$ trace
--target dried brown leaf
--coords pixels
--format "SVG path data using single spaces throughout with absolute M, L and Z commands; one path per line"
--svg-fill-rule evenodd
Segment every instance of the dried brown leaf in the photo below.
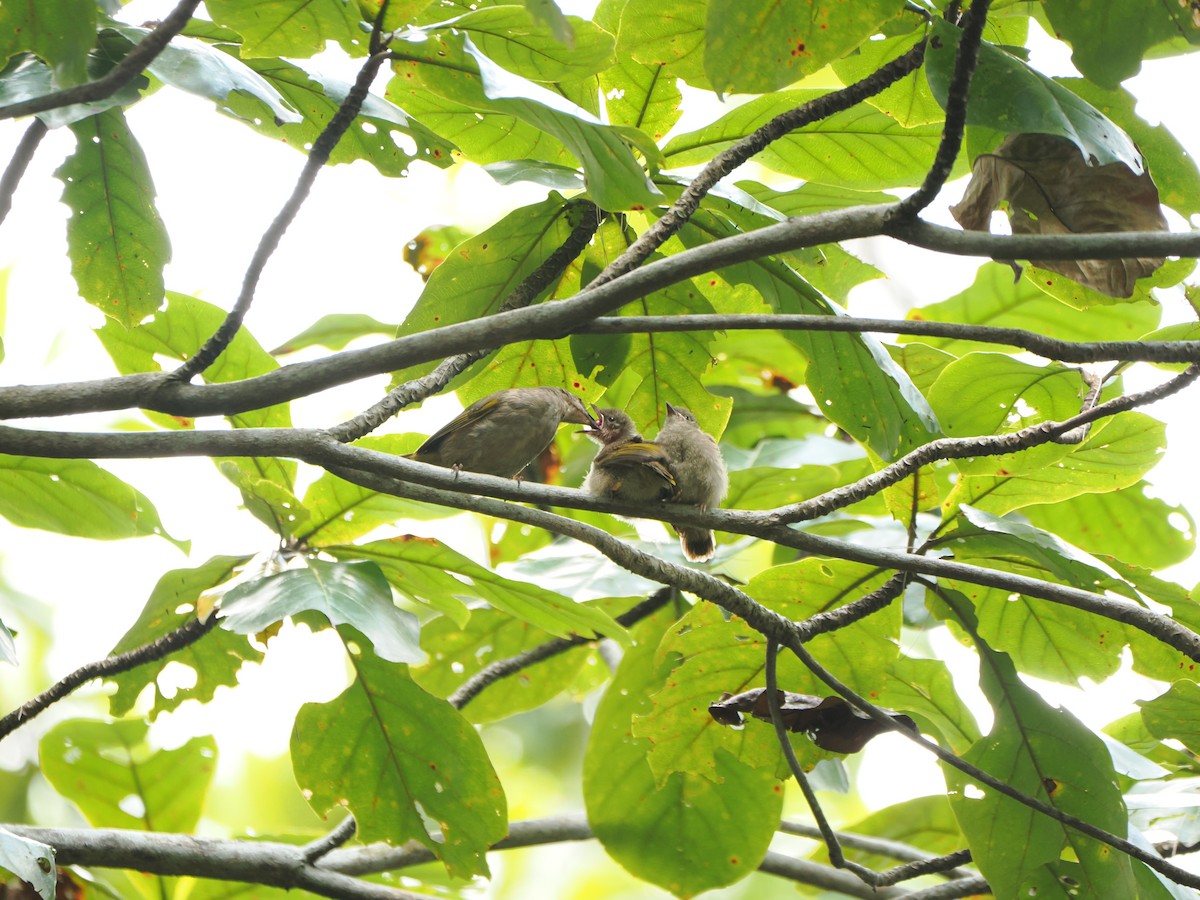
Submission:
M 950 210 L 961 226 L 968 229 L 987 231 L 992 211 L 1006 201 L 1013 234 L 1063 234 L 1126 231 L 1167 231 L 1167 224 L 1160 207 L 1158 190 L 1148 172 L 1137 174 L 1121 163 L 1091 166 L 1072 142 L 1057 136 L 1038 134 L 1011 135 L 992 153 L 976 158 L 972 177 L 962 201 Z M 1033 264 L 1065 276 L 1112 297 L 1131 297 L 1137 279 L 1150 274 L 1165 262 L 1162 258 L 1128 258 L 1107 260 L 1030 260 Z

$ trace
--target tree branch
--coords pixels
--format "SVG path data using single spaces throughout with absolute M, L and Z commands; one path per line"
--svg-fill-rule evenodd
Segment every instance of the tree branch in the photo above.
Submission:
M 0 719 L 0 741 L 22 725 L 90 680 L 114 675 L 163 658 L 197 641 L 216 625 L 216 616 L 210 616 L 204 621 L 194 618 L 178 628 L 140 647 L 81 666 L 46 690 Z
M 139 74 L 186 25 L 200 0 L 182 0 L 164 19 L 137 44 L 104 76 L 94 81 L 27 100 L 0 107 L 0 119 L 16 118 L 80 103 L 93 102 L 113 95 Z
M 849 832 L 839 831 L 837 837 L 841 845 L 907 862 L 924 862 L 934 859 L 949 859 L 954 856 L 960 858 L 957 864 L 964 864 L 970 861 L 970 850 L 963 850 L 941 857 L 930 857 L 928 853 L 907 843 Z M 789 820 L 782 820 L 779 830 L 786 833 L 818 840 L 822 837 L 819 827 Z M 946 870 L 939 870 L 939 874 L 955 879 L 974 877 L 975 874 L 963 869 L 953 868 Z
M 0 180 L 0 223 L 2 223 L 11 209 L 13 195 L 35 152 L 48 130 L 48 126 L 40 119 L 35 119 L 29 124 Z

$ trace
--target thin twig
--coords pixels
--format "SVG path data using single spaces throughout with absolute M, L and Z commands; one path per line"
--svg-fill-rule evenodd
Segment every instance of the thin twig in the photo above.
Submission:
M 837 835 L 840 845 L 866 852 L 889 857 L 909 863 L 926 862 L 932 860 L 956 860 L 955 866 L 970 863 L 971 856 L 969 850 L 961 850 L 944 856 L 934 857 L 914 846 L 906 843 L 850 832 L 838 831 Z M 815 826 L 791 820 L 782 820 L 780 826 L 780 832 L 815 839 L 822 839 L 821 831 Z M 976 874 L 962 868 L 939 869 L 935 873 L 954 879 L 972 877 Z
M 2 223 L 11 209 L 13 196 L 39 144 L 48 131 L 48 127 L 41 119 L 34 119 L 28 126 L 0 180 L 0 223 Z
M 492 350 L 482 349 L 447 357 L 431 372 L 396 387 L 381 400 L 359 415 L 330 429 L 329 433 L 340 442 L 351 442 L 373 431 L 406 406 L 427 398 L 441 390 L 469 366 L 488 355 Z M 525 307 L 556 280 L 587 246 L 600 224 L 598 210 L 589 200 L 571 203 L 563 212 L 567 212 L 573 207 L 580 211 L 581 219 L 564 242 L 515 288 L 498 308 L 497 314 Z
M 87 83 L 0 107 L 0 119 L 16 118 L 80 103 L 92 102 L 110 97 L 136 77 L 186 25 L 200 0 L 182 0 L 165 18 L 126 54 L 105 76 Z
M 356 820 L 352 814 L 348 814 L 328 833 L 304 846 L 301 850 L 301 857 L 310 865 L 314 864 L 323 857 L 344 844 L 354 836 L 358 828 Z
M 163 658 L 197 641 L 215 626 L 217 618 L 211 615 L 204 621 L 194 618 L 178 628 L 148 643 L 125 652 L 86 664 L 72 672 L 44 691 L 0 719 L 0 740 L 90 680 L 114 675 Z
M 470 677 L 448 698 L 448 702 L 457 709 L 462 709 L 491 684 L 575 647 L 595 642 L 599 639 L 576 635 L 569 638 L 555 638 L 514 656 L 492 662 Z M 669 602 L 674 592 L 668 587 L 654 592 L 651 596 L 616 618 L 616 622 L 625 628 L 651 615 Z
M 387 58 L 386 51 L 378 51 L 369 56 L 358 73 L 356 80 L 336 112 L 314 142 L 292 193 L 261 238 L 244 276 L 241 291 L 235 303 L 217 330 L 196 353 L 167 376 L 170 381 L 184 383 L 204 372 L 219 357 L 236 335 L 253 300 L 258 283 L 269 259 L 278 247 L 286 230 L 295 219 L 308 196 L 317 176 L 339 141 L 358 115 L 380 66 Z M 377 38 L 373 34 L 372 45 Z
M 921 186 L 912 194 L 902 200 L 894 212 L 897 219 L 911 219 L 931 203 L 951 173 L 960 148 L 965 128 L 970 84 L 979 56 L 983 32 L 991 0 L 974 0 L 964 17 L 945 109 L 946 115 L 941 138 L 932 164 Z

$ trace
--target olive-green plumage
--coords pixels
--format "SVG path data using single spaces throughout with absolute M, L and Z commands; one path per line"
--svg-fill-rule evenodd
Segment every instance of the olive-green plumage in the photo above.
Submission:
M 669 499 L 675 502 L 695 505 L 703 509 L 719 506 L 728 488 L 728 476 L 716 441 L 698 427 L 695 417 L 689 410 L 667 404 L 666 420 L 655 441 L 663 454 L 676 482 L 675 488 Z M 707 561 L 715 552 L 715 542 L 712 530 L 677 526 L 685 556 L 691 561 Z
M 628 415 L 621 410 L 606 408 L 596 410 L 597 425 L 584 433 L 602 445 L 583 484 L 583 490 L 595 496 L 634 502 L 661 500 L 669 496 L 674 488 L 675 480 L 666 464 L 663 452 L 656 444 L 644 441 Z
M 551 443 L 561 423 L 592 424 L 593 420 L 580 398 L 559 387 L 534 387 L 501 390 L 477 401 L 429 438 L 408 458 L 439 466 L 505 477 L 515 477 Z

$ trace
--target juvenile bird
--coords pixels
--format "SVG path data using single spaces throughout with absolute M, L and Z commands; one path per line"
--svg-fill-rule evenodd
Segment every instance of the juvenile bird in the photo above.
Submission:
M 559 425 L 565 422 L 590 425 L 594 422 L 580 398 L 560 387 L 535 387 L 500 390 L 475 402 L 429 438 L 407 458 L 443 467 L 505 477 L 516 477 L 554 438 Z
M 693 414 L 689 410 L 667 404 L 667 420 L 654 441 L 665 455 L 667 463 L 676 480 L 675 489 L 669 498 L 674 502 L 697 505 L 701 510 L 719 506 L 728 488 L 728 475 L 716 442 L 711 436 L 700 430 Z M 685 556 L 691 561 L 707 561 L 716 552 L 713 532 L 707 529 L 677 526 Z
M 603 446 L 594 459 L 583 485 L 583 490 L 595 496 L 637 502 L 661 500 L 669 496 L 675 487 L 675 479 L 666 464 L 663 452 L 655 443 L 644 441 L 628 415 L 619 409 L 605 408 L 595 410 L 597 415 L 596 425 L 583 432 Z

